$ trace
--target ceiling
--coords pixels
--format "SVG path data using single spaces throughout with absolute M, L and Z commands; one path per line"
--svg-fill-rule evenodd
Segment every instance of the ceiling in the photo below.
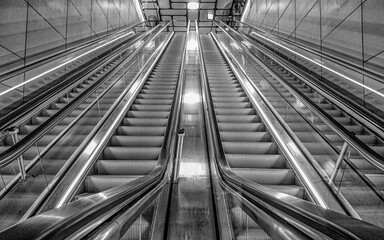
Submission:
M 156 25 L 160 21 L 166 21 L 177 20 L 174 24 L 173 31 L 186 31 L 187 24 L 188 20 L 194 21 L 198 20 L 199 28 L 201 32 L 206 32 L 210 31 L 213 22 L 207 18 L 208 12 L 212 12 L 216 21 L 221 20 L 231 25 L 237 20 L 239 20 L 245 4 L 246 0 L 147 0 L 140 0 L 144 14 L 147 20 Z M 187 2 L 198 2 L 200 7 L 196 10 L 191 10 L 187 9 Z

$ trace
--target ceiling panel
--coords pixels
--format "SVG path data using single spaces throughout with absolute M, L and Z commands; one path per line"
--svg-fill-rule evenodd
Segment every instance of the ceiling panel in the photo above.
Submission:
M 173 16 L 173 19 L 176 20 L 181 21 L 185 21 L 186 22 L 187 17 L 185 16 Z
M 158 3 L 160 8 L 167 9 L 171 8 L 170 7 L 170 2 L 168 1 L 159 1 Z
M 186 3 L 182 3 L 178 2 L 179 3 L 172 3 L 172 5 L 171 5 L 173 9 L 186 9 L 187 6 Z
M 200 13 L 199 20 L 203 21 L 207 21 L 208 19 L 207 20 L 207 15 L 209 11 L 213 11 L 211 10 L 200 10 Z
M 163 17 L 163 21 L 171 21 L 172 20 L 171 16 L 163 16 L 162 19 Z
M 215 3 L 201 3 L 200 6 L 201 9 L 214 9 L 215 7 Z
M 182 22 L 176 21 L 172 24 L 176 27 L 182 26 L 185 27 L 186 26 L 185 22 L 180 21 Z
M 232 1 L 230 0 L 218 0 L 217 3 L 217 8 L 220 9 L 230 9 L 232 5 Z
M 199 26 L 207 27 L 211 27 L 212 23 L 213 22 L 201 22 L 203 21 L 199 22 Z
M 188 10 L 188 18 L 191 22 L 192 21 L 198 20 L 198 16 L 199 12 L 198 10 Z
M 184 17 L 187 13 L 187 11 L 186 10 L 176 9 L 162 9 L 164 10 L 160 10 L 160 13 L 163 15 L 170 15 L 174 16 L 179 15 L 184 15 Z

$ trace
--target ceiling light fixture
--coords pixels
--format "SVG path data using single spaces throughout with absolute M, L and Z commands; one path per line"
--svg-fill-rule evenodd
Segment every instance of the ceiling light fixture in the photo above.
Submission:
M 194 10 L 199 9 L 199 3 L 197 2 L 189 2 L 187 6 L 189 10 Z
M 207 13 L 207 19 L 209 20 L 213 20 L 213 17 L 214 15 L 212 11 L 211 11 Z

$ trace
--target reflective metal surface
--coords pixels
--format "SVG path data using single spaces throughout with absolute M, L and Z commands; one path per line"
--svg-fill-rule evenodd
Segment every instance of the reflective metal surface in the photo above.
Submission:
M 199 72 L 199 67 L 197 47 L 197 39 L 196 32 L 191 32 L 187 43 L 187 55 L 185 75 L 185 86 L 183 94 L 180 125 L 179 127 L 185 130 L 183 149 L 179 162 L 179 173 L 177 185 L 174 183 L 170 208 L 170 214 L 168 230 L 168 239 L 217 239 L 214 220 L 214 212 L 212 202 L 210 175 L 204 130 L 204 118 L 202 108 L 202 99 Z

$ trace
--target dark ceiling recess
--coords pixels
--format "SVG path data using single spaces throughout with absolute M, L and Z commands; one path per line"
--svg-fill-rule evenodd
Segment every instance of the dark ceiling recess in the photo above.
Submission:
M 213 13 L 213 18 L 217 21 L 221 20 L 232 26 L 234 26 L 235 21 L 240 19 L 242 13 L 246 2 L 246 0 L 148 0 L 150 1 L 140 0 L 145 17 L 150 23 L 154 25 L 161 21 L 179 20 L 174 23 L 174 31 L 186 31 L 187 24 L 188 20 L 195 21 L 193 20 L 198 20 L 199 27 L 201 32 L 209 32 L 212 26 L 212 22 L 208 18 L 208 13 Z M 199 2 L 199 9 L 195 10 L 189 10 L 186 5 L 190 2 Z

